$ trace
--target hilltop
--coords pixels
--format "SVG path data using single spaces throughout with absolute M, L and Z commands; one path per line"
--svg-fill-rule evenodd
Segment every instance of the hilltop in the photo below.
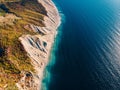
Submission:
M 6 90 L 17 90 L 18 88 L 16 85 L 16 84 L 20 79 L 23 75 L 22 72 L 28 73 L 33 72 L 31 73 L 36 73 L 32 64 L 31 65 L 31 60 L 28 56 L 26 51 L 25 51 L 23 46 L 20 41 L 19 38 L 20 37 L 24 34 L 24 35 L 28 34 L 33 35 L 37 35 L 38 33 L 34 32 L 33 31 L 31 25 L 35 25 L 37 26 L 44 27 L 45 26 L 44 21 L 44 16 L 47 16 L 47 12 L 43 6 L 36 0 L 0 0 L 0 88 L 3 89 L 3 88 Z M 42 32 L 38 34 L 41 34 L 42 36 Z

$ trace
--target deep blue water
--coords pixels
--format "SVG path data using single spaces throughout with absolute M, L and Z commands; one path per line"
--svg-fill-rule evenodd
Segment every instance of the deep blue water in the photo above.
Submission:
M 50 77 L 45 79 L 43 83 L 47 83 L 47 90 L 120 90 L 120 0 L 54 0 L 60 7 L 62 11 L 62 12 L 65 16 L 65 22 L 62 26 L 62 29 L 60 29 L 60 34 L 55 40 L 57 43 L 53 46 L 54 50 L 52 52 L 50 63 L 47 68 L 47 72 L 51 75 L 45 74 Z

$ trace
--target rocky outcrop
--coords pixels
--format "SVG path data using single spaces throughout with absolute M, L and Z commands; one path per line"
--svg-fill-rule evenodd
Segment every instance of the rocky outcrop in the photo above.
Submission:
M 60 24 L 60 17 L 57 9 L 51 0 L 39 0 L 39 1 L 45 8 L 47 12 L 47 16 L 44 17 L 44 21 L 45 27 L 36 26 L 34 25 L 30 25 L 30 26 L 34 32 L 39 33 L 36 35 L 24 35 L 19 38 L 19 39 L 24 47 L 24 48 L 26 51 L 28 55 L 31 59 L 31 62 L 34 67 L 36 72 L 35 73 L 29 72 L 22 72 L 23 76 L 20 81 L 16 84 L 20 90 L 40 90 L 41 86 L 41 82 L 43 77 L 43 73 L 44 69 L 48 62 L 51 48 L 54 41 L 54 38 L 56 34 L 56 30 Z

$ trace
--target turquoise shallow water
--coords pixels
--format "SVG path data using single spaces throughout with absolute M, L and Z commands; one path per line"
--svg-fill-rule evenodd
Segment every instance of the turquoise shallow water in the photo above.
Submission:
M 54 66 L 54 65 L 56 61 L 56 55 L 55 55 L 58 49 L 58 46 L 61 40 L 62 33 L 62 29 L 65 22 L 65 17 L 62 11 L 61 12 L 61 7 L 60 9 L 59 5 L 56 5 L 58 4 L 54 2 L 57 7 L 59 11 L 59 13 L 61 17 L 61 23 L 57 30 L 57 34 L 55 38 L 54 43 L 52 48 L 49 62 L 46 68 L 45 68 L 43 81 L 42 82 L 42 90 L 49 90 L 48 87 L 50 83 L 51 77 L 51 67 Z
M 51 55 L 50 62 L 45 72 L 45 79 L 43 80 L 43 84 L 46 89 L 47 90 L 120 90 L 120 0 L 54 0 L 60 7 L 60 9 L 65 16 L 65 20 L 66 20 L 62 27 L 63 28 L 57 31 L 59 31 L 55 41 Z

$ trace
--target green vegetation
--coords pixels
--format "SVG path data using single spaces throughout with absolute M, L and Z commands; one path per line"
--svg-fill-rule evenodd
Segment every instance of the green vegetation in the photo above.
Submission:
M 4 16 L 5 15 L 5 11 L 0 8 L 0 16 Z
M 38 0 L 0 0 L 0 17 L 4 17 L 5 19 L 2 19 L 7 22 L 0 22 L 0 88 L 6 87 L 5 88 L 5 90 L 17 90 L 17 88 L 15 84 L 21 77 L 21 71 L 30 71 L 35 72 L 33 67 L 30 62 L 32 62 L 31 61 L 20 42 L 18 39 L 21 35 L 26 34 L 35 34 L 28 25 L 32 24 L 40 26 L 45 26 L 43 22 L 44 20 L 44 16 L 48 14 L 47 13 L 45 9 L 41 4 L 36 1 Z M 6 19 L 6 16 L 11 15 L 11 14 L 15 16 L 11 17 Z M 20 19 L 16 19 L 16 17 L 17 17 Z

